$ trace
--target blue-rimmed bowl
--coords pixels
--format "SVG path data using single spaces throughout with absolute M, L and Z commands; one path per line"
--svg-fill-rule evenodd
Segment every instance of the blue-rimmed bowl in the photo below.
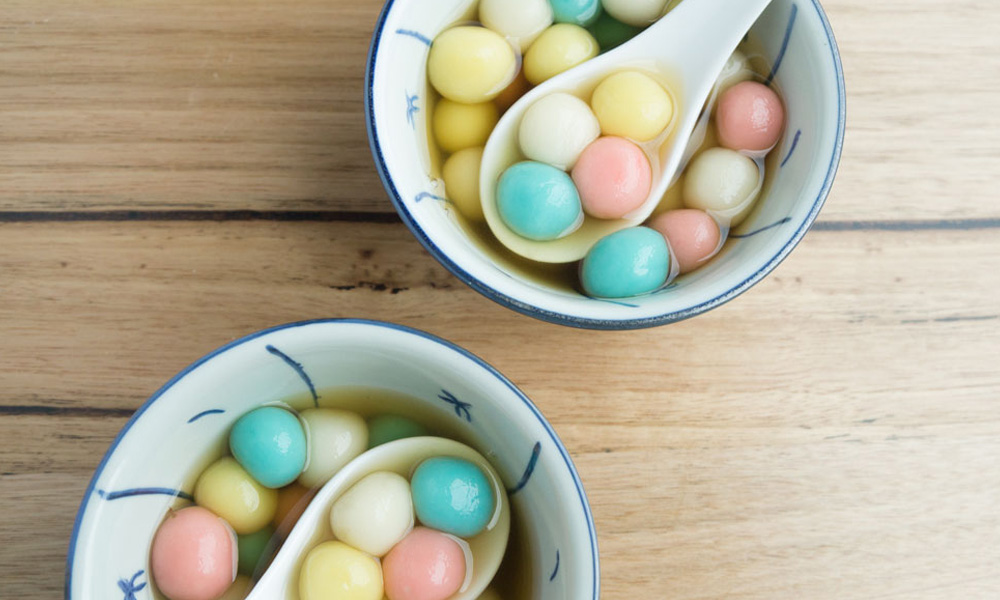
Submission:
M 788 120 L 785 135 L 777 148 L 776 173 L 769 175 L 770 185 L 754 213 L 734 231 L 731 241 L 710 264 L 677 280 L 676 284 L 659 293 L 615 302 L 593 299 L 527 275 L 506 255 L 462 228 L 430 173 L 428 148 L 426 59 L 432 39 L 451 24 L 474 15 L 475 0 L 388 0 L 376 26 L 369 56 L 366 85 L 366 118 L 374 160 L 390 197 L 404 222 L 432 255 L 461 280 L 490 299 L 529 316 L 569 326 L 598 329 L 628 329 L 656 326 L 695 316 L 731 300 L 764 278 L 791 252 L 815 220 L 831 188 L 839 162 L 845 127 L 845 90 L 839 53 L 829 24 L 818 0 L 775 0 L 749 33 L 773 66 L 772 78 L 786 101 Z
M 503 479 L 511 499 L 518 545 L 529 567 L 526 593 L 534 600 L 597 600 L 599 592 L 599 566 L 595 529 L 583 487 L 565 447 L 539 411 L 519 389 L 496 370 L 467 351 L 429 334 L 390 323 L 356 320 L 326 320 L 287 325 L 257 333 L 216 350 L 178 374 L 143 404 L 115 439 L 90 482 L 78 512 L 67 559 L 66 599 L 150 597 L 149 566 L 149 547 L 154 533 L 168 508 L 187 505 L 197 476 L 209 461 L 223 453 L 228 430 L 239 416 L 262 404 L 302 396 L 324 406 L 323 390 L 358 386 L 386 389 L 412 396 L 417 406 L 407 407 L 462 435 L 493 463 Z

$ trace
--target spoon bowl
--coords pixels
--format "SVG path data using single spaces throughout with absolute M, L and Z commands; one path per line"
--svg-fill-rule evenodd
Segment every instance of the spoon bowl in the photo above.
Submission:
M 648 218 L 676 177 L 693 131 L 720 72 L 741 40 L 771 0 L 685 0 L 645 31 L 624 45 L 561 74 L 537 86 L 514 104 L 499 121 L 485 146 L 480 173 L 480 195 L 486 221 L 494 235 L 504 246 L 523 257 L 544 263 L 566 263 L 581 260 L 598 240 L 614 232 L 640 224 Z M 640 208 L 619 220 L 603 220 L 587 217 L 579 229 L 560 239 L 542 242 L 526 239 L 513 232 L 501 219 L 496 204 L 496 186 L 501 174 L 521 158 L 517 137 L 519 124 L 526 110 L 539 99 L 552 93 L 563 92 L 586 97 L 606 76 L 628 69 L 641 70 L 666 83 L 675 103 L 675 116 L 666 136 L 652 156 L 653 180 L 650 194 Z
M 510 526 L 510 506 L 501 479 L 490 463 L 474 449 L 453 440 L 435 437 L 418 437 L 394 441 L 369 450 L 345 466 L 319 490 L 290 533 L 270 565 L 253 587 L 246 600 L 297 599 L 299 571 L 308 551 L 323 541 L 334 539 L 329 522 L 329 514 L 334 503 L 357 482 L 373 472 L 388 471 L 409 478 L 415 468 L 426 459 L 443 456 L 465 459 L 480 467 L 493 484 L 497 499 L 497 509 L 488 529 L 473 538 L 466 540 L 473 556 L 471 577 L 466 586 L 449 600 L 474 600 L 485 590 L 497 572 L 506 550 Z

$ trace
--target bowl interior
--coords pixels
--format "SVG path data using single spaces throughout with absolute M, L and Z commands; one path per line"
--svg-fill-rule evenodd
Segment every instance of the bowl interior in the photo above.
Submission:
M 148 583 L 148 557 L 151 538 L 168 508 L 186 504 L 200 470 L 225 450 L 226 432 L 239 416 L 260 404 L 289 399 L 338 406 L 343 404 L 330 390 L 358 387 L 387 389 L 410 397 L 415 406 L 391 406 L 393 411 L 420 413 L 478 449 L 497 468 L 510 495 L 515 525 L 525 591 L 538 600 L 597 598 L 598 581 L 597 548 L 592 519 L 583 489 L 567 452 L 547 422 L 525 396 L 503 376 L 471 354 L 432 336 L 391 324 L 344 320 L 293 324 L 247 337 L 207 356 L 174 378 L 142 407 L 120 434 L 97 470 L 82 502 L 68 558 L 67 598 L 107 597 Z M 354 408 L 376 413 L 380 410 L 356 399 Z
M 772 80 L 786 101 L 788 120 L 784 136 L 768 159 L 768 187 L 756 210 L 737 228 L 723 252 L 704 268 L 680 278 L 665 291 L 621 301 L 596 300 L 527 273 L 521 263 L 465 228 L 451 205 L 443 197 L 442 185 L 431 174 L 432 157 L 428 148 L 428 116 L 433 110 L 425 74 L 426 60 L 431 41 L 444 28 L 472 14 L 476 0 L 442 0 L 431 5 L 413 0 L 389 0 L 376 29 L 369 61 L 367 115 L 373 153 L 387 189 L 400 214 L 419 240 L 454 274 L 481 293 L 509 307 L 541 319 L 579 327 L 620 329 L 658 325 L 690 317 L 734 298 L 765 276 L 791 251 L 815 219 L 830 188 L 839 160 L 844 128 L 844 91 L 839 56 L 826 18 L 817 0 L 775 0 L 751 30 L 750 38 L 773 67 Z

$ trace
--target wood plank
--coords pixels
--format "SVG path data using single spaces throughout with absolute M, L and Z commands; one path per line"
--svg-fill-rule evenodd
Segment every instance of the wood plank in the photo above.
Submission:
M 11 0 L 0 11 L 0 108 L 6 117 L 0 135 L 0 210 L 120 210 L 124 209 L 287 210 L 351 210 L 392 212 L 372 167 L 363 120 L 363 74 L 368 40 L 382 1 L 306 0 L 290 5 L 209 0 L 158 0 L 137 4 L 92 0 L 70 6 L 54 0 Z M 984 0 L 943 3 L 926 0 L 828 0 L 824 2 L 842 48 L 849 94 L 849 127 L 842 169 L 823 218 L 833 220 L 1000 218 L 1000 204 L 974 200 L 992 197 L 1000 148 L 996 135 L 1000 114 L 966 107 L 993 106 L 1000 100 L 997 80 L 985 75 L 1000 69 L 1000 5 Z
M 939 419 L 955 410 L 942 396 L 969 408 L 968 422 L 993 415 L 1000 378 L 995 351 L 1000 335 L 1000 318 L 995 293 L 1000 286 L 1000 254 L 995 230 L 888 232 L 813 232 L 775 273 L 738 300 L 699 318 L 665 328 L 633 332 L 584 332 L 538 323 L 493 304 L 459 283 L 417 246 L 401 224 L 321 223 L 120 223 L 0 224 L 0 273 L 0 350 L 8 372 L 0 381 L 0 405 L 131 409 L 183 367 L 222 343 L 278 323 L 328 316 L 362 316 L 412 325 L 452 339 L 497 365 L 536 396 L 553 418 L 605 422 L 605 390 L 580 373 L 596 372 L 616 383 L 615 395 L 628 422 L 712 422 L 733 402 L 769 407 L 760 419 L 797 427 L 804 413 L 829 425 L 894 414 L 899 424 Z M 651 389 L 646 382 L 670 383 L 665 389 Z M 537 356 L 549 357 L 545 369 L 538 369 Z M 66 369 L 72 372 L 72 388 L 66 388 Z M 850 394 L 853 401 L 829 403 Z

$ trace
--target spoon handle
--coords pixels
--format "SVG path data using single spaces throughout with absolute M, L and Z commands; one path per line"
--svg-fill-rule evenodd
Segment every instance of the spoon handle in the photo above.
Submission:
M 684 0 L 645 32 L 627 52 L 636 57 L 661 56 L 678 58 L 670 66 L 680 77 L 686 89 L 698 83 L 701 89 L 685 92 L 685 96 L 707 96 L 718 72 L 771 0 Z

